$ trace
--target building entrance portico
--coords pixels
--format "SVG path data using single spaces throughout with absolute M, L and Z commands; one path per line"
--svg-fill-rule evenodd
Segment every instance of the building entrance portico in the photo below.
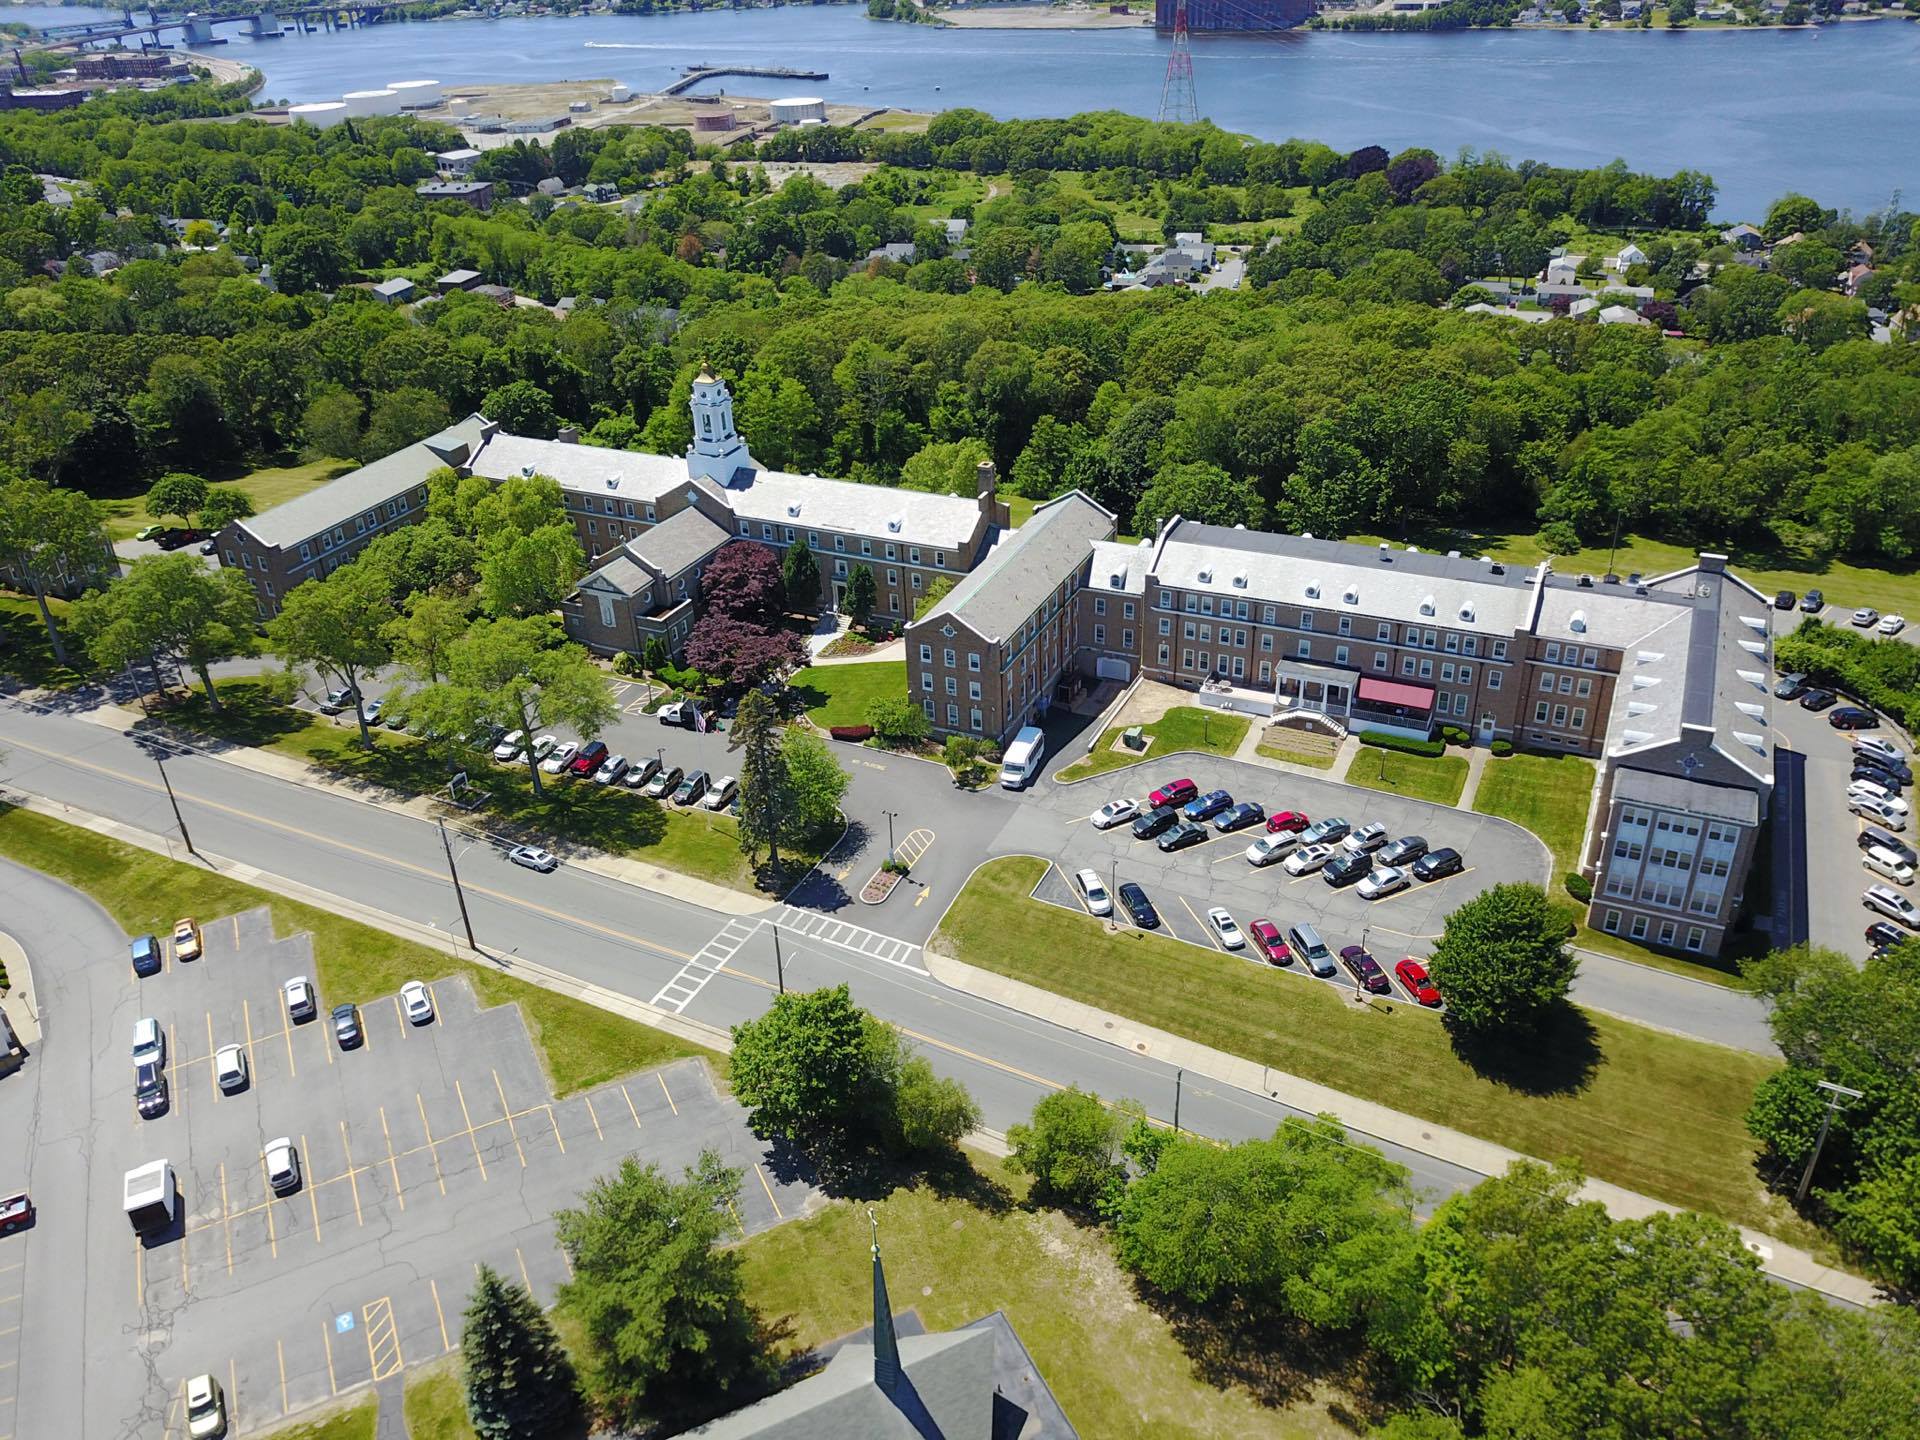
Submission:
M 1313 664 L 1309 662 L 1284 660 L 1275 663 L 1275 711 L 1304 710 L 1316 711 L 1344 721 L 1351 714 L 1354 674 L 1349 670 Z

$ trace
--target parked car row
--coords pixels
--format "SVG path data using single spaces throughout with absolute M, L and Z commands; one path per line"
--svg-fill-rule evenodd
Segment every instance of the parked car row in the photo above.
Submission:
M 1880 881 L 1868 885 L 1861 898 L 1866 907 L 1898 925 L 1877 921 L 1868 926 L 1865 937 L 1877 952 L 1906 937 L 1906 930 L 1920 930 L 1920 908 L 1901 887 L 1913 886 L 1920 855 L 1903 837 L 1911 812 L 1904 791 L 1913 781 L 1911 764 L 1891 742 L 1872 736 L 1860 736 L 1852 741 L 1852 767 L 1846 798 L 1848 811 L 1865 822 L 1856 836 L 1863 868 Z
M 530 752 L 544 774 L 591 780 L 601 786 L 619 785 L 686 808 L 697 804 L 710 811 L 726 810 L 737 797 L 738 781 L 734 776 L 713 777 L 703 769 L 688 770 L 664 763 L 660 756 L 631 760 L 623 754 L 611 753 L 604 741 L 564 741 L 549 733 L 530 738 L 523 730 L 501 734 L 492 744 L 492 757 L 501 764 L 523 763 Z

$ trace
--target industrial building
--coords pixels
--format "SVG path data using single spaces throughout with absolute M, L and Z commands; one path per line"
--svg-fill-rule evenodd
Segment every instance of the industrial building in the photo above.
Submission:
M 1187 28 L 1196 33 L 1259 32 L 1295 28 L 1305 23 L 1316 11 L 1314 0 L 1186 0 Z M 1170 30 L 1175 27 L 1177 0 L 1156 0 L 1155 21 L 1157 29 Z

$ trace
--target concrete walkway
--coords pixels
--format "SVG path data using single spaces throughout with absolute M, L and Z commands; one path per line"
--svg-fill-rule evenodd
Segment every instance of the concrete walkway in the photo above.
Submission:
M 884 662 L 889 661 L 904 661 L 906 650 L 904 639 L 897 639 L 856 655 L 833 657 L 826 657 L 815 653 L 808 663 L 814 666 L 828 666 Z
M 374 1388 L 378 1403 L 374 1440 L 411 1440 L 404 1412 L 404 1378 L 397 1372 L 377 1382 Z
M 0 1007 L 20 1044 L 30 1049 L 38 1043 L 41 1033 L 38 1004 L 34 991 L 33 978 L 25 950 L 10 934 L 0 930 L 0 967 L 4 967 L 7 978 L 7 991 L 0 999 Z
M 1259 1064 L 928 951 L 923 954 L 928 969 L 940 983 L 1086 1036 L 1313 1114 L 1331 1114 L 1350 1129 L 1488 1175 L 1502 1174 L 1513 1160 L 1530 1158 L 1499 1145 Z M 1740 1226 L 1743 1237 L 1771 1276 L 1861 1307 L 1879 1303 L 1879 1292 L 1871 1282 L 1820 1263 L 1811 1254 Z M 1617 1219 L 1633 1219 L 1677 1208 L 1606 1182 L 1589 1178 L 1581 1198 L 1599 1201 Z
M 1233 756 L 1234 760 L 1318 779 L 1342 780 L 1354 754 L 1358 753 L 1361 743 L 1350 734 L 1343 738 L 1335 752 L 1332 765 L 1325 769 L 1305 764 L 1277 759 L 1270 755 L 1260 753 L 1258 748 L 1269 727 L 1255 718 Z
M 289 756 L 244 745 L 219 748 L 203 740 L 183 736 L 183 740 L 210 757 L 232 765 L 429 822 L 449 818 L 459 821 L 458 813 L 451 816 L 430 796 L 405 797 L 375 785 L 354 785 L 337 780 L 318 767 Z M 737 916 L 756 915 L 770 908 L 776 901 L 634 859 L 586 849 L 564 855 L 565 863 L 625 883 L 672 896 L 720 913 Z M 167 732 L 164 727 L 133 711 L 109 704 L 83 712 L 81 719 L 124 733 L 139 730 Z

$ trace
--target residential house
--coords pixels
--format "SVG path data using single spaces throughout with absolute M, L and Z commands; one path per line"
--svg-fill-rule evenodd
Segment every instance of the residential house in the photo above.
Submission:
M 407 303 L 414 298 L 417 288 L 412 280 L 405 277 L 394 277 L 370 286 L 370 293 L 381 303 L 391 305 Z
M 1620 304 L 1612 304 L 1602 308 L 1596 317 L 1597 322 L 1603 325 L 1647 325 L 1651 323 L 1639 314 L 1634 308 Z
M 1569 253 L 1550 259 L 1542 275 L 1543 281 L 1550 285 L 1572 285 L 1577 283 L 1579 269 L 1587 257 L 1583 254 L 1573 254 Z
M 1750 252 L 1765 249 L 1766 243 L 1764 234 L 1755 227 L 1741 222 L 1729 228 L 1721 233 L 1721 240 L 1741 251 Z
M 902 264 L 913 264 L 918 250 L 912 241 L 907 242 L 891 242 L 870 250 L 865 258 L 870 262 L 882 260 Z
M 1622 274 L 1634 265 L 1648 264 L 1648 256 L 1636 245 L 1630 242 L 1605 261 L 1605 269 Z
M 489 211 L 493 205 L 495 188 L 493 182 L 468 180 L 426 181 L 416 187 L 416 195 L 427 201 L 455 201 L 482 212 Z
M 1857 297 L 1863 285 L 1875 272 L 1868 263 L 1855 263 L 1847 269 L 1843 277 L 1843 290 L 1848 297 Z
M 479 271 L 463 268 L 451 270 L 438 278 L 434 283 L 435 290 L 442 295 L 455 290 L 470 290 L 481 284 L 483 277 Z

